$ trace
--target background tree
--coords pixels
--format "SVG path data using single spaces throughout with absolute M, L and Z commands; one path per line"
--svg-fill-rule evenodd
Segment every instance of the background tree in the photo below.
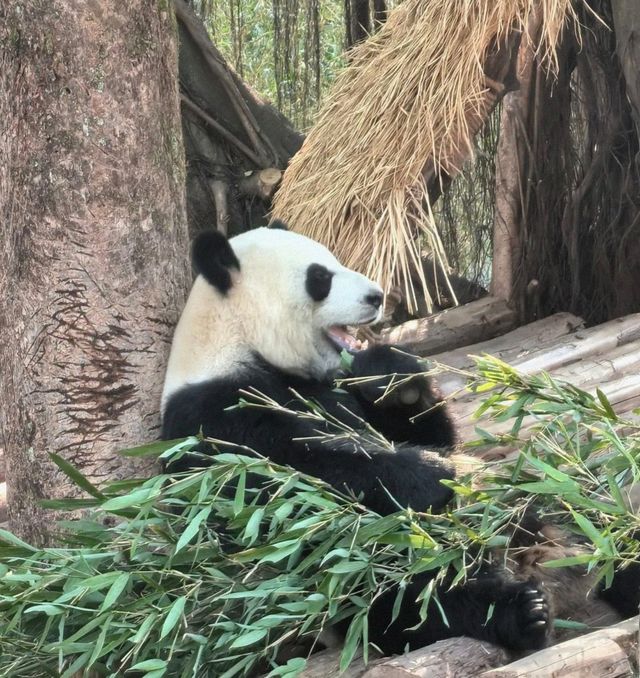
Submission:
M 173 8 L 165 2 L 77 3 L 67 0 L 35 0 L 29 3 L 3 3 L 0 9 L 0 213 L 2 217 L 2 245 L 0 251 L 0 423 L 6 457 L 11 526 L 33 542 L 45 540 L 47 521 L 37 503 L 40 497 L 59 497 L 69 492 L 69 483 L 48 460 L 49 451 L 63 456 L 96 480 L 130 476 L 141 469 L 114 454 L 115 450 L 158 436 L 160 390 L 172 331 L 188 285 L 187 232 L 183 198 L 184 170 L 176 73 L 176 29 Z
M 519 311 L 523 322 L 561 310 L 576 312 L 592 324 L 640 310 L 640 169 L 638 163 L 640 123 L 640 91 L 638 86 L 640 69 L 640 5 L 632 0 L 590 0 L 576 4 L 579 26 L 567 25 L 558 50 L 557 74 L 550 75 L 540 65 L 537 53 L 531 55 L 532 67 L 522 80 L 521 91 L 514 96 L 502 118 L 503 142 L 497 162 L 511 181 L 497 183 L 497 201 L 507 210 L 498 212 L 496 226 L 506 228 L 514 255 L 510 266 L 500 271 L 499 278 L 510 291 L 510 299 Z M 496 236 L 495 243 L 497 249 L 506 241 Z

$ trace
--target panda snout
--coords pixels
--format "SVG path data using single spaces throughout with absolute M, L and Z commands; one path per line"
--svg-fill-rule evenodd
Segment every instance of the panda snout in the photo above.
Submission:
M 379 292 L 374 292 L 366 295 L 364 299 L 365 303 L 371 306 L 377 310 L 382 306 L 383 300 L 383 294 Z

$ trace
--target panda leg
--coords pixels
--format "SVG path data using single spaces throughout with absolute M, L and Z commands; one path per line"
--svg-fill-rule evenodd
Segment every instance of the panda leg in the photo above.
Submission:
M 543 590 L 534 583 L 509 581 L 498 574 L 484 573 L 460 586 L 450 589 L 445 584 L 437 588 L 438 600 L 446 618 L 446 622 L 436 603 L 430 603 L 425 622 L 415 630 L 407 630 L 419 623 L 420 603 L 415 601 L 433 575 L 424 575 L 414 578 L 405 592 L 397 619 L 390 625 L 397 590 L 386 592 L 373 604 L 369 618 L 369 638 L 386 654 L 403 652 L 405 648 L 416 649 L 445 638 L 464 635 L 497 644 L 507 649 L 520 651 L 538 649 L 546 645 L 552 627 L 547 601 Z

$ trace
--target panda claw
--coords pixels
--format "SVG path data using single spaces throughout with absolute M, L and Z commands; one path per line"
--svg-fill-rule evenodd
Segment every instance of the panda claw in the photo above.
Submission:
M 533 631 L 542 630 L 546 628 L 549 622 L 545 619 L 541 619 L 530 623 L 526 626 L 527 631 Z
M 511 609 L 515 616 L 510 616 L 503 630 L 502 642 L 507 647 L 518 650 L 528 650 L 539 649 L 545 646 L 551 629 L 551 617 L 545 592 L 534 582 L 528 582 L 515 585 L 519 590 L 512 592 L 516 594 L 511 600 L 518 603 Z
M 546 600 L 541 593 L 539 589 L 535 588 L 530 588 L 522 591 L 522 597 L 533 600 L 536 599 L 542 601 Z

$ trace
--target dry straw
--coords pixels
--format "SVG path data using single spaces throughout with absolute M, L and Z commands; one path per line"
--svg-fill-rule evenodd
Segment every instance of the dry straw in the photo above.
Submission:
M 342 262 L 382 282 L 386 290 L 393 284 L 401 285 L 410 303 L 415 300 L 411 277 L 422 248 L 441 260 L 445 257 L 427 200 L 426 174 L 435 165 L 454 175 L 465 158 L 469 158 L 479 120 L 485 120 L 492 94 L 483 71 L 483 63 L 489 48 L 505 43 L 511 32 L 536 24 L 535 45 L 550 68 L 556 67 L 556 50 L 563 25 L 574 15 L 570 0 L 407 0 L 392 11 L 381 31 L 353 50 L 351 63 L 340 75 L 329 99 L 299 153 L 293 159 L 274 202 L 274 216 L 288 222 L 292 228 L 326 244 Z

